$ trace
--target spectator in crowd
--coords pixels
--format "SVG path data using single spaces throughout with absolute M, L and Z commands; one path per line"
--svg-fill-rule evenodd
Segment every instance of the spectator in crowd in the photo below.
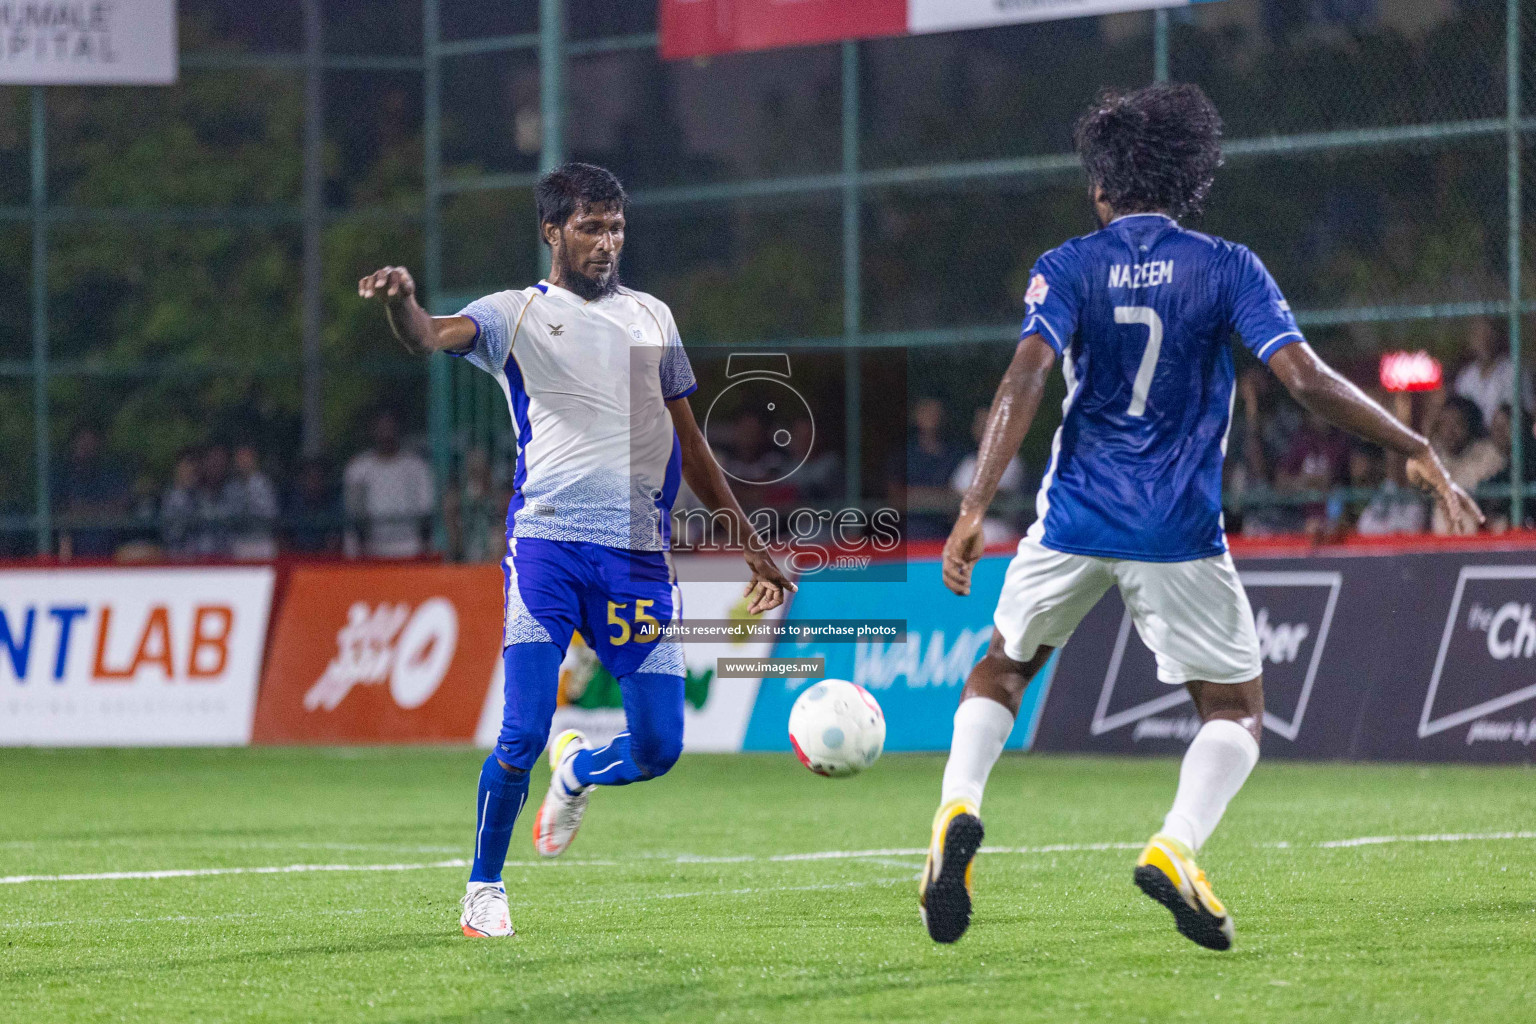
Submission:
M 371 428 L 372 448 L 353 458 L 344 471 L 343 498 L 346 516 L 355 523 L 347 532 L 346 553 L 378 558 L 414 558 L 426 553 L 423 526 L 435 503 L 433 475 L 425 459 L 401 448 L 398 423 L 392 413 L 385 411 L 376 415 Z M 359 538 L 354 527 L 360 519 L 364 535 Z
M 1023 459 L 1015 453 L 1005 468 L 999 483 L 993 510 L 1004 514 L 987 516 L 983 521 L 984 542 L 990 545 L 1007 543 L 1018 539 L 1017 514 L 1007 509 L 1010 501 L 1021 502 L 1026 493 L 1026 471 Z M 979 448 L 991 409 L 987 406 L 978 406 L 974 411 L 971 432 L 978 449 L 963 458 L 951 475 L 950 488 L 962 497 L 974 479 L 978 462 Z
M 1404 487 L 1393 473 L 1387 473 L 1387 460 L 1382 450 L 1373 445 L 1357 444 L 1351 449 L 1349 464 L 1350 485 L 1357 490 L 1373 490 L 1355 524 L 1356 533 L 1367 536 L 1423 532 L 1428 522 L 1428 511 L 1423 497 L 1413 490 Z
M 724 467 L 733 478 L 748 484 L 765 484 L 777 481 L 792 467 L 786 461 L 786 451 L 769 437 L 769 425 L 756 410 L 749 409 L 739 413 L 732 426 L 732 444 Z
M 130 479 L 120 465 L 103 457 L 101 435 L 93 426 L 83 425 L 76 429 L 71 438 L 68 460 L 54 488 L 55 509 L 65 518 L 85 520 L 80 526 L 69 526 L 60 536 L 60 553 L 65 557 L 103 558 L 113 556 L 119 534 L 113 526 L 99 521 L 122 517 L 127 514 L 131 501 Z
M 275 557 L 277 550 L 275 527 L 279 509 L 276 489 L 270 478 L 262 472 L 258 453 L 252 444 L 242 444 L 235 449 L 231 497 L 237 519 L 232 525 L 230 554 L 238 560 L 263 560 Z
M 926 397 L 915 402 L 911 414 L 912 427 L 906 448 L 905 499 L 908 509 L 908 538 L 918 540 L 942 540 L 947 534 L 952 516 L 944 511 L 957 505 L 949 483 L 963 455 L 945 439 L 943 431 L 945 412 L 942 402 L 938 398 Z
M 198 553 L 196 527 L 199 514 L 199 461 L 195 453 L 188 451 L 178 457 L 173 470 L 172 482 L 161 497 L 159 511 L 162 543 L 167 554 L 174 557 L 192 557 Z
M 1504 460 L 1505 467 L 1485 482 L 1490 485 L 1511 486 L 1512 426 L 1511 406 L 1506 402 L 1497 409 L 1490 423 L 1489 438 Z M 1500 532 L 1511 528 L 1511 500 L 1506 498 L 1491 498 L 1482 502 L 1490 530 Z M 1536 482 L 1536 418 L 1528 418 L 1530 431 L 1522 449 L 1523 482 L 1528 485 Z M 1524 527 L 1536 526 L 1536 499 L 1528 498 L 1525 504 Z
M 1505 468 L 1505 459 L 1487 437 L 1480 409 L 1474 401 L 1456 394 L 1448 399 L 1435 418 L 1429 437 L 1453 481 L 1470 492 Z M 1450 522 L 1437 505 L 1432 520 L 1432 529 L 1437 535 L 1451 532 Z
M 1493 318 L 1478 317 L 1471 320 L 1467 343 L 1473 357 L 1471 362 L 1462 369 L 1455 379 L 1454 393 L 1475 403 L 1485 424 L 1490 424 L 1499 406 L 1511 402 L 1513 387 L 1513 369 L 1505 341 Z M 1522 400 L 1528 410 L 1536 404 L 1533 400 L 1531 375 L 1527 370 L 1522 383 Z
M 294 552 L 307 554 L 332 553 L 340 551 L 342 532 L 340 528 L 341 511 L 326 464 L 321 458 L 306 458 L 301 465 L 297 479 L 286 500 L 284 508 L 287 530 L 287 546 Z
M 1276 466 L 1274 483 L 1277 490 L 1293 494 L 1311 491 L 1328 491 L 1344 480 L 1348 465 L 1348 445 L 1341 433 L 1320 417 L 1309 413 L 1291 440 L 1289 447 Z M 1304 505 L 1301 511 L 1301 527 L 1309 533 L 1318 533 L 1327 529 L 1327 507 L 1323 502 Z
M 787 482 L 794 488 L 790 502 L 811 505 L 839 500 L 845 496 L 846 489 L 842 471 L 842 461 L 830 438 L 817 435 L 813 421 L 803 416 L 794 421 L 787 450 L 787 459 L 790 466 L 796 467 Z
M 451 481 L 443 497 L 444 514 L 450 552 L 459 559 L 472 562 L 497 562 L 506 554 L 505 523 L 508 495 L 497 490 L 494 484 L 489 455 L 483 448 L 473 448 L 464 456 L 464 482 Z
M 243 495 L 241 485 L 231 474 L 230 451 L 224 444 L 215 442 L 204 450 L 200 461 L 198 488 L 196 496 L 196 552 L 203 557 L 226 558 L 231 556 L 236 522 L 243 513 Z
M 1272 468 L 1282 460 L 1301 424 L 1302 415 L 1299 407 L 1274 386 L 1274 378 L 1261 366 L 1251 366 L 1241 374 L 1238 381 L 1239 402 L 1234 409 L 1234 421 L 1229 429 L 1226 482 L 1228 491 L 1236 495 L 1267 491 L 1272 486 Z M 1244 508 L 1237 521 L 1240 532 L 1251 536 L 1263 536 L 1298 529 L 1303 521 L 1295 508 L 1269 506 Z

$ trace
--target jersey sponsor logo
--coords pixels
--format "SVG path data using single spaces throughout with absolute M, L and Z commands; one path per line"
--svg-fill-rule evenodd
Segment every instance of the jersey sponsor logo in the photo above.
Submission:
M 1157 260 L 1138 264 L 1114 264 L 1109 267 L 1109 288 L 1130 288 L 1134 289 L 1154 287 L 1171 282 L 1173 274 L 1174 260 Z
M 1324 652 L 1342 584 L 1342 573 L 1295 571 L 1244 571 L 1239 574 L 1255 610 L 1255 630 L 1258 635 L 1266 701 L 1264 728 L 1293 742 L 1299 734 Z M 1191 724 L 1181 717 L 1152 720 L 1155 716 L 1190 703 L 1186 689 L 1158 682 L 1154 656 L 1135 633 L 1129 611 L 1125 609 L 1090 731 L 1096 737 L 1134 723 L 1133 740 L 1186 738 Z
M 1536 566 L 1463 566 L 1460 571 L 1420 717 L 1418 735 L 1421 740 L 1471 722 L 1466 742 L 1498 738 L 1507 723 L 1487 722 L 1488 715 L 1536 698 Z M 1515 733 L 1511 724 L 1506 739 L 1515 740 Z M 1522 722 L 1521 743 L 1527 730 Z
M 412 610 L 410 604 L 385 602 L 370 608 L 368 601 L 353 603 L 346 623 L 336 634 L 336 653 L 323 673 L 303 697 L 306 710 L 334 710 L 357 685 L 387 684 L 395 704 L 409 710 L 420 706 L 438 690 L 456 653 L 459 628 L 457 612 L 451 602 L 441 597 L 431 597 Z
M 1033 313 L 1036 307 L 1045 301 L 1049 291 L 1049 286 L 1043 275 L 1036 273 L 1030 280 L 1025 296 L 1025 300 L 1028 312 Z
M 561 336 L 564 332 L 564 324 L 551 324 L 547 326 L 551 336 Z

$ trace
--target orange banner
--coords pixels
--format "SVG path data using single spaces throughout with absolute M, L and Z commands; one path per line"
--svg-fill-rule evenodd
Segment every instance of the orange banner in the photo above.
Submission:
M 503 627 L 503 576 L 498 566 L 371 566 L 295 568 L 289 577 L 278 610 L 257 704 L 253 743 L 472 742 L 493 672 L 500 656 Z

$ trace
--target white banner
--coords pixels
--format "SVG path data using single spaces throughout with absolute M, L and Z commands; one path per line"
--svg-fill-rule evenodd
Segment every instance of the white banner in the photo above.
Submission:
M 0 84 L 44 85 L 71 84 L 164 85 L 176 82 L 178 70 L 176 0 L 0 0 Z
M 0 745 L 84 746 L 241 745 L 250 742 L 260 666 L 265 643 L 275 574 L 270 567 L 212 569 L 108 569 L 0 571 Z
M 1026 22 L 1035 22 L 1185 5 L 1199 0 L 908 0 L 908 31 L 914 34 L 944 32 Z

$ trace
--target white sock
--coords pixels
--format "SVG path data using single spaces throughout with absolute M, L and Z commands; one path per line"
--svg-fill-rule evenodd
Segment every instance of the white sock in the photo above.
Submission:
M 1229 802 L 1241 788 L 1259 758 L 1259 745 L 1247 728 L 1232 720 L 1214 719 L 1204 724 L 1187 750 L 1182 763 L 1176 796 L 1172 807 L 1165 819 L 1162 832 L 1184 843 L 1193 851 L 1198 851 L 1220 821 Z
M 943 777 L 941 803 L 960 798 L 968 800 L 979 809 L 987 779 L 1014 725 L 1014 715 L 1001 703 L 982 697 L 972 697 L 962 701 L 955 715 L 951 750 Z

